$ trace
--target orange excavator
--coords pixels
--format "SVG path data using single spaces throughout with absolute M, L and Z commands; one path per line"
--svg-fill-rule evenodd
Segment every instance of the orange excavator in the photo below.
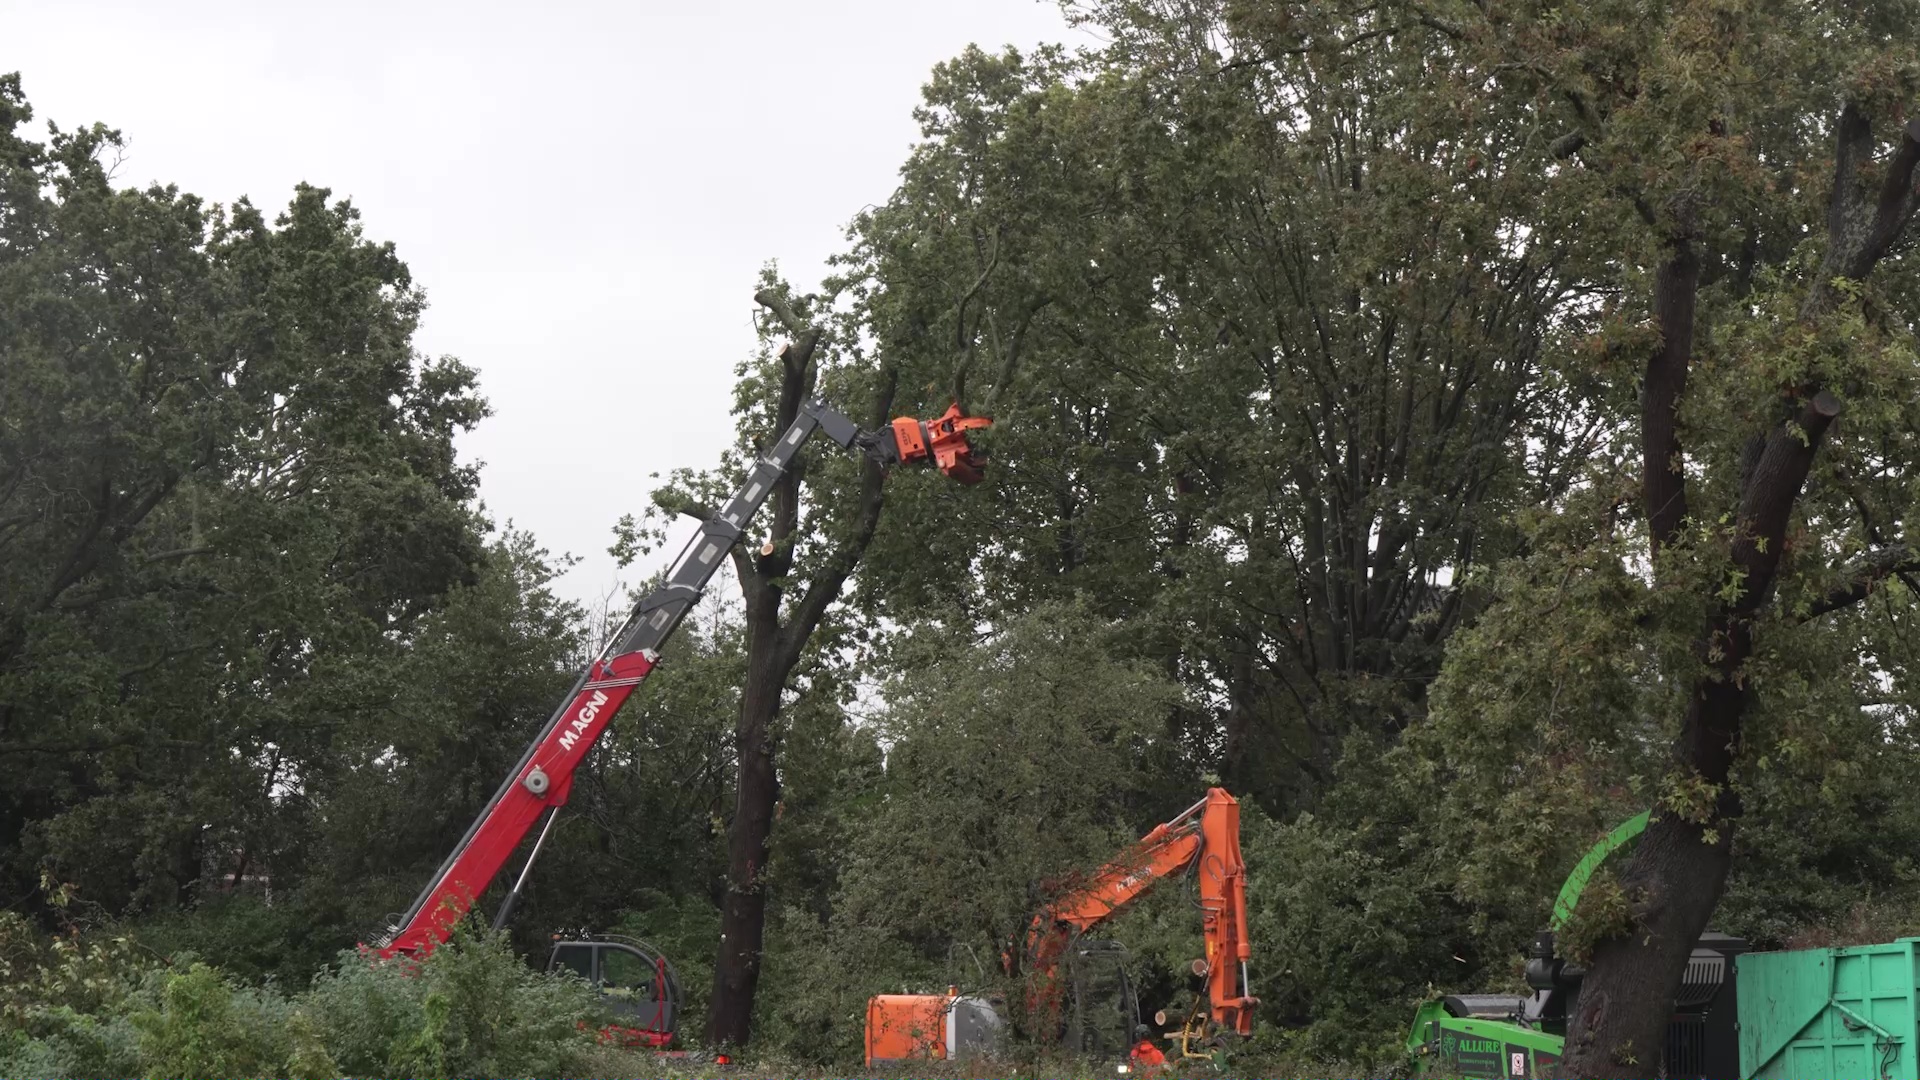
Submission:
M 1029 1004 L 1042 1025 L 1057 1024 L 1065 995 L 1064 963 L 1080 937 L 1118 915 L 1162 881 L 1191 874 L 1196 877 L 1205 953 L 1190 968 L 1205 985 L 1177 1030 L 1163 1033 L 1178 1058 L 1204 1058 L 1229 1035 L 1249 1037 L 1258 1000 L 1249 993 L 1247 966 L 1251 951 L 1246 919 L 1245 868 L 1240 849 L 1238 801 L 1222 788 L 1211 788 L 1204 799 L 1160 826 L 1089 876 L 1070 883 L 1031 921 L 1024 943 L 1025 967 L 1030 977 Z M 950 1059 L 989 1053 L 1001 1027 L 986 1001 L 950 989 L 945 995 L 881 995 L 870 999 L 866 1027 L 867 1067 L 908 1059 Z M 1150 1040 L 1131 1055 L 1136 1063 L 1160 1057 Z M 1170 1019 L 1163 1010 L 1154 1019 L 1163 1027 Z

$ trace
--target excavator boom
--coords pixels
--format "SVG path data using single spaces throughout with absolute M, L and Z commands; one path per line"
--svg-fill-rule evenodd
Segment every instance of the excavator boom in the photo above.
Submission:
M 1238 801 L 1223 789 L 1213 788 L 1189 809 L 1155 828 L 1117 857 L 1064 889 L 1031 920 L 1024 942 L 1025 965 L 1031 977 L 1029 1005 L 1042 1026 L 1058 1026 L 1063 995 L 1062 962 L 1077 937 L 1112 919 L 1161 882 L 1192 872 L 1196 877 L 1205 953 L 1192 968 L 1205 982 L 1204 998 L 1175 1038 L 1183 1057 L 1204 1057 L 1199 1047 L 1225 1031 L 1249 1037 L 1258 999 L 1250 996 L 1247 967 L 1250 956 Z M 869 1001 L 866 1029 L 867 1067 L 911 1059 L 951 1059 L 983 1048 L 965 1037 L 966 1026 L 956 1018 L 975 1015 L 987 1007 L 984 1001 L 950 988 L 945 995 L 908 994 L 878 995 Z M 1011 973 L 1014 957 L 1003 956 Z
M 444 941 L 543 815 L 546 820 L 519 876 L 496 916 L 495 927 L 506 922 L 560 807 L 568 801 L 577 767 L 602 735 L 609 722 L 658 662 L 660 649 L 694 605 L 780 477 L 789 471 L 806 441 L 818 430 L 842 447 L 860 453 L 883 466 L 927 462 L 964 485 L 981 481 L 985 454 L 971 446 L 968 435 L 989 425 L 989 419 L 963 416 L 957 404 L 932 422 L 902 418 L 879 430 L 865 431 L 835 408 L 808 401 L 772 447 L 753 464 L 741 486 L 713 518 L 706 520 L 669 569 L 664 583 L 641 599 L 615 634 L 586 667 L 563 702 L 405 914 L 376 938 L 379 955 L 425 955 Z
M 1158 825 L 1126 852 L 1093 873 L 1085 882 L 1066 891 L 1034 918 L 1027 935 L 1028 964 L 1046 993 L 1058 994 L 1058 965 L 1075 935 L 1089 931 L 1123 911 L 1161 881 L 1190 872 L 1195 873 L 1206 955 L 1194 963 L 1194 972 L 1205 979 L 1211 1024 L 1249 1036 L 1256 1000 L 1247 991 L 1247 965 L 1252 951 L 1246 921 L 1245 868 L 1239 841 L 1240 826 L 1238 800 L 1221 788 L 1212 788 L 1204 798 L 1168 822 Z

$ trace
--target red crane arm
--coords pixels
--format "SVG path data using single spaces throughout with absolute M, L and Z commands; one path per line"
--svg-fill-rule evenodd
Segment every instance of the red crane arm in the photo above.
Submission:
M 879 431 L 862 431 L 852 420 L 824 403 L 806 402 L 792 424 L 750 470 L 740 488 L 713 518 L 706 520 L 666 574 L 665 583 L 640 600 L 619 631 L 587 666 L 562 704 L 408 910 L 377 937 L 377 948 L 383 958 L 401 954 L 424 956 L 445 939 L 543 815 L 547 818 L 519 877 L 494 920 L 497 927 L 505 922 L 554 821 L 554 813 L 568 800 L 576 770 L 622 705 L 652 670 L 660 648 L 695 603 L 777 481 L 791 467 L 802 446 L 816 430 L 824 430 L 833 441 L 886 465 L 926 461 L 965 485 L 980 481 L 986 454 L 971 446 L 967 433 L 989 426 L 990 419 L 963 416 L 957 404 L 936 420 L 898 419 Z
M 539 819 L 567 802 L 577 766 L 596 742 L 610 720 L 654 666 L 652 650 L 639 650 L 596 660 L 559 716 L 564 722 L 550 725 L 442 868 L 414 908 L 379 949 L 382 956 L 401 954 L 426 955 L 447 937 Z
M 1051 996 L 1057 994 L 1057 967 L 1075 935 L 1089 930 L 1120 913 L 1161 881 L 1192 871 L 1196 874 L 1206 956 L 1195 964 L 1195 973 L 1204 976 L 1213 1023 L 1248 1036 L 1257 999 L 1247 995 L 1247 966 L 1251 951 L 1246 917 L 1245 870 L 1239 839 L 1238 801 L 1223 789 L 1211 788 L 1203 799 L 1170 821 L 1160 825 L 1080 885 L 1053 901 L 1031 922 L 1027 937 L 1028 962 Z

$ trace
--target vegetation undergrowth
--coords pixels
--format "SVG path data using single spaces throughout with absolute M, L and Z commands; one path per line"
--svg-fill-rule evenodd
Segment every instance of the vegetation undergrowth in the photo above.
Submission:
M 344 1076 L 440 1077 L 590 1075 L 618 1068 L 620 1056 L 597 1046 L 595 1033 L 607 1016 L 587 983 L 572 975 L 538 973 L 513 953 L 504 936 L 463 932 L 422 962 L 385 961 L 346 951 L 301 990 L 284 989 L 274 980 L 250 986 L 188 952 L 163 959 L 141 949 L 128 937 L 102 933 L 41 938 L 18 916 L 0 912 L 0 1076 L 12 1078 L 93 1076 L 330 1078 Z

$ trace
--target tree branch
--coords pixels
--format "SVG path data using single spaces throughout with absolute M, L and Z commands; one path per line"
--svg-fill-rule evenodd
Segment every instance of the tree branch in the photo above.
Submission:
M 655 505 L 669 512 L 693 518 L 704 523 L 716 517 L 718 512 L 710 505 L 687 494 L 669 489 L 657 489 L 651 494 Z M 744 595 L 765 586 L 753 573 L 750 551 L 741 542 L 735 542 L 728 550 Z
M 790 336 L 790 341 L 780 349 L 779 356 L 790 377 L 805 374 L 821 336 L 820 329 L 799 314 L 785 298 L 773 289 L 761 289 L 754 294 L 755 301 L 772 312 Z M 783 416 L 778 424 L 781 431 L 792 421 L 793 416 Z
M 811 324 L 799 315 L 789 302 L 776 289 L 764 288 L 754 294 L 754 301 L 771 311 L 791 336 L 797 337 L 812 328 Z
M 703 522 L 708 521 L 715 517 L 717 512 L 708 504 L 688 494 L 669 488 L 661 488 L 654 491 L 651 497 L 656 506 L 670 513 L 684 515 Z
M 1694 311 L 1701 267 L 1689 241 L 1675 241 L 1671 258 L 1657 270 L 1652 313 L 1662 341 L 1648 359 L 1642 395 L 1643 500 L 1651 531 L 1652 554 L 1679 538 L 1687 512 L 1687 497 L 1683 467 L 1683 449 L 1677 425 L 1678 406 L 1686 386 L 1692 351 Z
M 1849 607 L 1865 599 L 1889 577 L 1920 570 L 1920 553 L 1903 543 L 1870 552 L 1848 567 L 1843 575 L 1844 581 L 1813 603 L 1799 622 L 1808 622 L 1835 611 Z
M 989 391 L 983 414 L 991 417 L 1001 393 L 1006 390 L 1014 377 L 1027 333 L 1039 312 L 1052 303 L 1052 298 L 1043 294 L 1029 304 L 1011 337 L 998 376 Z M 962 405 L 962 412 L 967 411 L 964 404 L 957 396 L 955 401 Z
M 959 300 L 956 311 L 955 349 L 962 355 L 953 373 L 953 399 L 965 409 L 965 395 L 966 379 L 975 354 L 975 347 L 966 325 L 966 315 L 968 307 L 989 280 L 998 264 L 1002 229 L 996 226 L 986 264 L 971 286 Z
M 1828 214 L 1830 258 L 1839 247 L 1862 198 L 1856 183 L 1861 169 L 1871 157 L 1872 145 L 1871 124 L 1854 102 L 1847 102 L 1835 123 L 1835 155 Z
M 1842 110 L 1835 126 L 1835 163 L 1828 215 L 1828 249 L 1826 263 L 1829 273 L 1857 280 L 1864 278 L 1893 245 L 1913 215 L 1915 207 L 1914 174 L 1920 163 L 1920 119 L 1910 120 L 1902 130 L 1900 144 L 1889 159 L 1876 197 L 1869 199 L 1865 175 L 1874 151 L 1871 119 L 1850 101 Z M 1828 290 L 1821 284 L 1808 299 L 1809 310 L 1816 309 Z
M 1890 160 L 1882 185 L 1865 251 L 1847 270 L 1854 276 L 1864 276 L 1892 245 L 1913 215 L 1916 193 L 1914 181 L 1916 166 L 1920 166 L 1920 117 L 1908 121 L 1903 130 L 1901 145 Z
M 838 599 L 847 579 L 858 565 L 877 530 L 883 504 L 886 470 L 872 458 L 862 458 L 858 509 L 852 532 L 827 559 L 826 565 L 794 607 L 788 623 L 781 631 L 781 659 L 788 670 L 797 662 L 807 641 L 822 620 L 828 608 Z M 886 364 L 869 412 L 869 428 L 878 428 L 885 424 L 897 390 L 897 370 Z
M 1585 132 L 1576 130 L 1556 138 L 1550 145 L 1549 151 L 1555 159 L 1565 159 L 1577 153 L 1588 144 L 1589 139 Z
M 149 564 L 178 559 L 182 559 L 198 555 L 210 553 L 216 549 L 210 545 L 199 545 L 165 551 L 148 555 L 143 560 Z
M 1727 609 L 1734 619 L 1750 617 L 1766 599 L 1781 558 L 1789 518 L 1826 430 L 1841 411 L 1840 400 L 1823 389 L 1805 401 L 1797 418 L 1771 433 L 1742 495 L 1739 511 L 1740 530 L 1731 547 L 1734 561 L 1746 575 L 1740 595 Z
M 755 300 L 772 311 L 793 337 L 778 353 L 783 365 L 783 378 L 777 401 L 773 438 L 777 438 L 796 420 L 801 405 L 812 389 L 813 373 L 812 357 L 823 334 L 819 328 L 801 317 L 786 299 L 770 288 L 755 293 Z M 772 549 L 748 563 L 760 579 L 780 578 L 791 565 L 791 551 L 787 544 L 798 527 L 799 489 L 806 462 L 799 457 L 775 483 L 772 499 L 772 517 L 768 532 Z M 742 575 L 742 589 L 754 588 L 756 575 Z

